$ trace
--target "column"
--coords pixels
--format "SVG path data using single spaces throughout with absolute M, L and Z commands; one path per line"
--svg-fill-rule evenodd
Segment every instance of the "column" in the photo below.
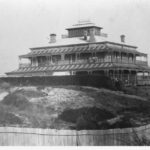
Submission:
M 78 55 L 77 57 L 78 53 L 75 53 L 75 61 L 77 61 L 78 57 Z
M 37 57 L 33 58 L 35 59 L 35 66 L 38 66 L 38 58 Z
M 137 70 L 135 70 L 135 80 L 134 85 L 137 85 Z
M 48 65 L 50 65 L 50 56 L 48 56 Z
M 136 54 L 133 54 L 133 62 L 135 65 L 136 61 Z
M 31 68 L 33 65 L 33 58 L 31 56 L 30 60 Z
M 129 71 L 128 78 L 128 85 L 130 82 L 131 70 L 127 70 Z
M 117 71 L 113 70 L 113 78 L 116 78 L 115 74 L 116 72 Z
M 146 54 L 146 62 L 148 66 L 148 56 Z
M 127 61 L 129 65 L 129 53 L 127 53 Z
M 111 53 L 111 62 L 113 62 L 113 50 Z
M 143 80 L 144 78 L 144 70 L 143 72 Z
M 50 63 L 52 64 L 53 63 L 52 58 L 52 54 L 50 57 Z
M 77 60 L 80 60 L 80 53 L 77 53 Z
M 114 80 L 114 70 L 112 70 L 112 77 Z
M 122 70 L 120 70 L 120 77 L 122 81 Z
M 116 53 L 117 52 L 113 52 L 113 62 L 117 62 L 116 59 L 117 61 Z
M 109 70 L 105 70 L 106 74 L 106 76 L 109 76 L 108 71 L 109 73 Z
M 117 69 L 117 79 L 119 79 L 119 69 Z
M 122 70 L 122 80 L 125 81 L 124 78 L 124 70 Z
M 61 61 L 64 61 L 65 59 L 65 55 L 63 54 L 61 54 Z
M 72 53 L 70 56 L 71 60 L 70 58 L 71 65 L 73 61 L 72 60 Z
M 120 51 L 119 55 L 120 53 L 120 61 L 122 64 L 122 53 Z

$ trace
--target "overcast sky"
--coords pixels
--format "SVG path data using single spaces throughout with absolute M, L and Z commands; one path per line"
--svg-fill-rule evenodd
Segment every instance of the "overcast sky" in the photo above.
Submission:
M 25 54 L 28 52 L 30 47 L 39 46 L 44 43 L 47 47 L 50 33 L 57 33 L 58 35 L 66 33 L 64 29 L 69 26 L 78 22 L 78 20 L 82 20 L 89 19 L 104 28 L 103 31 L 116 39 L 120 40 L 119 36 L 122 34 L 126 34 L 126 43 L 134 43 L 134 45 L 138 46 L 139 51 L 144 52 L 149 54 L 149 63 L 150 61 L 150 1 L 148 0 L 0 0 L 0 74 L 13 70 L 18 68 L 18 55 Z

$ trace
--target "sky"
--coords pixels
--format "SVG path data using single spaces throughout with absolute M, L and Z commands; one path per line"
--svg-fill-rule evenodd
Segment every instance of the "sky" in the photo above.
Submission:
M 125 33 L 126 37 L 126 43 L 132 43 L 137 46 L 138 46 L 138 50 L 144 53 L 148 53 L 150 63 L 150 1 L 148 0 L 0 0 L 0 74 L 14 70 L 18 68 L 18 56 L 29 52 L 31 47 L 35 47 L 39 46 L 44 43 L 47 47 L 49 40 L 49 33 L 55 33 L 59 36 L 66 33 L 65 28 L 69 27 L 74 24 L 75 24 L 80 20 L 85 20 L 89 19 L 93 22 L 102 27 L 104 33 L 108 33 L 108 36 L 113 36 L 114 39 L 120 40 L 120 35 Z

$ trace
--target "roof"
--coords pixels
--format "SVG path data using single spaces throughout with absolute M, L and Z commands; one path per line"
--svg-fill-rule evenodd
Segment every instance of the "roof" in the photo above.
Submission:
M 32 51 L 26 55 L 22 55 L 19 57 L 32 57 L 41 56 L 45 56 L 53 54 L 54 56 L 54 54 L 67 53 L 84 52 L 98 51 L 102 50 L 101 51 L 105 49 L 107 47 L 103 44 L 90 46 L 86 44 L 87 45 L 80 45 L 64 47 L 60 47 L 46 48 L 41 48 L 40 50 L 34 51 L 36 50 Z
M 31 57 L 52 55 L 63 53 L 83 52 L 90 52 L 94 50 L 95 52 L 97 51 L 112 50 L 125 52 L 129 53 L 133 53 L 141 55 L 146 55 L 146 54 L 136 51 L 136 49 L 137 47 L 132 44 L 127 44 L 123 42 L 120 41 L 120 37 L 118 41 L 113 38 L 115 37 L 108 36 L 110 37 L 103 36 L 103 34 L 102 32 L 100 36 L 95 35 L 95 42 L 89 42 L 89 35 L 85 41 L 83 37 L 79 37 L 63 38 L 56 40 L 56 42 L 47 44 L 47 43 L 41 45 L 37 47 L 30 48 L 31 50 L 31 52 L 26 55 L 22 55 L 19 57 Z M 77 24 L 72 26 L 74 27 L 72 28 L 76 27 L 95 26 L 95 24 L 90 22 L 91 21 L 81 21 Z M 90 45 L 92 45 L 93 43 L 93 46 Z M 90 46 L 90 49 L 89 47 Z
M 37 46 L 30 48 L 32 50 L 37 49 L 43 47 L 51 47 L 66 46 L 72 45 L 85 44 L 90 43 L 89 40 L 89 35 L 87 40 L 83 40 L 85 39 L 82 37 L 76 37 L 66 38 L 56 39 L 56 42 L 54 43 L 44 43 L 40 44 Z M 95 42 L 92 43 L 107 42 L 105 41 L 109 42 L 113 42 L 112 43 L 124 45 L 130 47 L 136 48 L 138 47 L 133 45 L 135 44 L 131 43 L 127 43 L 129 44 L 121 42 L 119 38 L 119 40 L 115 40 L 114 37 L 108 36 L 109 37 L 103 36 L 103 32 L 102 35 L 99 36 L 95 35 Z
M 88 20 L 89 21 L 80 21 L 76 24 L 75 24 L 68 28 L 66 29 L 68 30 L 80 28 L 84 28 L 95 27 L 101 29 L 103 28 L 96 25 Z
M 65 53 L 63 54 L 68 53 L 68 54 L 71 53 L 85 53 L 98 52 L 111 51 L 116 50 L 114 51 L 122 52 L 138 54 L 140 54 L 138 55 L 143 54 L 135 50 L 134 50 L 128 48 L 116 47 L 112 48 L 114 47 L 107 45 L 107 42 L 103 42 L 103 43 L 90 44 L 78 45 L 69 46 L 57 47 L 46 47 L 38 48 L 38 50 L 33 50 L 29 53 L 25 55 L 21 55 L 20 57 L 25 58 L 41 56 L 47 56 L 60 54 Z
M 49 66 L 39 67 L 33 67 L 21 68 L 17 70 L 10 72 L 6 73 L 9 74 L 21 73 L 34 72 L 41 72 L 46 71 L 44 72 L 51 71 L 70 71 L 74 70 L 78 71 L 82 70 L 83 71 L 88 69 L 89 70 L 91 69 L 92 70 L 113 68 L 120 68 L 124 69 L 122 68 L 135 69 L 139 69 L 143 70 L 148 69 L 150 70 L 150 68 L 148 67 L 144 68 L 140 66 L 133 64 L 129 64 L 113 63 L 100 63 L 102 64 L 98 63 L 86 63 L 84 64 L 70 64 L 64 65 L 66 64 L 62 65 Z

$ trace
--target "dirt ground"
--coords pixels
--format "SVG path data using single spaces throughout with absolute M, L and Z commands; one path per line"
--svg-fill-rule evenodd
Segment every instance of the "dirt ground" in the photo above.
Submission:
M 39 86 L 37 87 L 33 86 L 28 87 L 11 87 L 6 89 L 1 86 L 0 93 L 0 111 L 2 115 L 0 115 L 0 126 L 20 126 L 38 128 L 44 128 L 67 129 L 99 129 L 118 128 L 122 128 L 135 126 L 139 126 L 150 123 L 150 107 L 149 92 L 150 88 L 146 90 L 144 89 L 126 89 L 122 92 L 96 88 L 79 86 L 63 86 L 47 87 Z M 143 95 L 138 92 L 143 90 Z M 137 92 L 137 94 L 134 93 Z

